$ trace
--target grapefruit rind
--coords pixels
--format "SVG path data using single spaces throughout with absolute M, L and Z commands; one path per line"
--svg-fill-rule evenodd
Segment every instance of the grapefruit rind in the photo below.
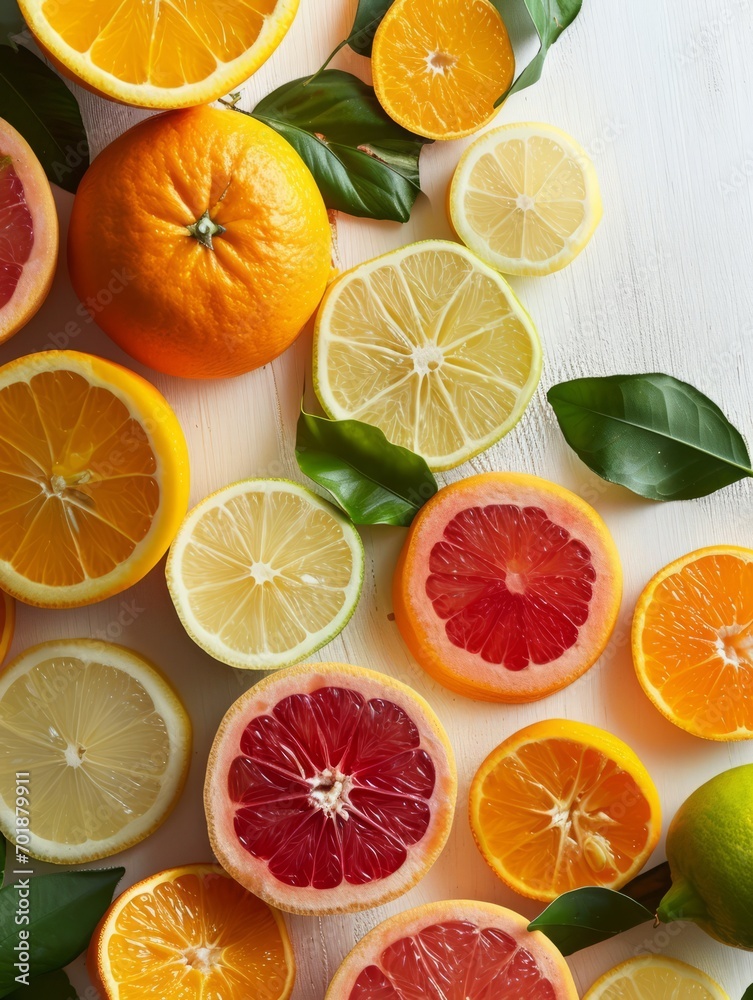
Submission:
M 445 846 L 452 824 L 457 791 L 457 771 L 453 752 L 441 723 L 427 702 L 408 686 L 386 675 L 365 668 L 339 663 L 314 663 L 289 667 L 261 680 L 235 702 L 223 718 L 210 750 L 204 792 L 204 801 L 209 837 L 214 853 L 222 865 L 239 883 L 271 905 L 287 912 L 309 915 L 318 915 L 351 912 L 376 907 L 403 894 L 425 875 Z M 431 801 L 432 814 L 428 829 L 421 840 L 410 848 L 406 862 L 392 874 L 363 885 L 342 885 L 332 889 L 287 886 L 270 875 L 266 863 L 255 858 L 240 846 L 234 827 L 234 815 L 227 791 L 229 769 L 239 750 L 241 737 L 250 719 L 271 711 L 278 702 L 292 694 L 309 693 L 335 684 L 356 690 L 365 698 L 385 698 L 404 710 L 419 728 L 422 746 L 431 756 L 436 771 L 436 780 Z
M 656 984 L 657 992 L 652 997 L 640 991 L 640 996 L 645 996 L 647 1000 L 659 1000 L 670 995 L 666 990 L 671 990 L 671 996 L 681 997 L 685 994 L 674 990 L 691 987 L 693 1000 L 729 1000 L 727 993 L 715 982 L 700 970 L 683 962 L 665 955 L 640 955 L 619 964 L 599 978 L 584 995 L 583 1000 L 632 1000 L 637 994 L 638 984 L 631 981 L 632 973 L 648 969 L 656 969 L 658 976 Z M 681 982 L 667 983 L 666 972 L 683 978 Z M 619 989 L 619 981 L 627 978 L 629 986 L 626 991 Z

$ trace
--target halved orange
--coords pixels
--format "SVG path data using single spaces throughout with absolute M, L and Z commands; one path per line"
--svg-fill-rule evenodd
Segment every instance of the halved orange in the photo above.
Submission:
M 9 595 L 0 590 L 0 663 L 1 665 L 10 647 L 13 637 L 15 621 L 15 602 Z
M 375 33 L 372 59 L 373 79 L 377 97 L 388 114 L 403 127 L 432 139 L 454 139 L 474 132 L 496 115 L 495 102 L 509 88 L 514 76 L 515 60 L 506 27 L 497 9 L 489 0 L 395 0 Z
M 521 729 L 492 751 L 476 773 L 470 790 L 470 822 L 475 841 L 488 864 L 505 883 L 521 895 L 548 902 L 564 892 L 587 885 L 619 889 L 640 871 L 658 842 L 661 830 L 661 810 L 657 790 L 643 764 L 624 742 L 595 726 L 566 720 L 549 720 Z
M 696 550 L 671 563 L 655 575 L 643 591 L 635 611 L 632 636 L 634 664 L 639 681 L 653 704 L 674 724 L 699 737 L 727 741 L 753 738 L 753 550 L 734 546 L 716 546 Z
M 46 351 L 17 359 L 0 368 L 0 587 L 24 602 L 45 607 L 70 607 L 93 603 L 126 589 L 144 576 L 165 553 L 187 509 L 189 483 L 187 446 L 177 418 L 162 395 L 145 379 L 110 361 L 72 351 Z
M 208 103 L 231 91 L 249 77 L 271 55 L 291 25 L 299 5 L 299 0 L 194 0 L 174 0 L 168 4 L 155 0 L 89 0 L 85 4 L 55 0 L 21 0 L 22 13 L 34 36 L 57 67 L 79 83 L 104 96 L 141 107 L 166 108 L 188 107 Z
M 245 890 L 217 865 L 195 864 L 166 870 L 131 887 L 114 901 L 91 938 L 86 965 L 94 983 L 107 1000 L 141 1000 L 146 997 L 191 1000 L 288 1000 L 295 980 L 294 957 L 282 915 Z

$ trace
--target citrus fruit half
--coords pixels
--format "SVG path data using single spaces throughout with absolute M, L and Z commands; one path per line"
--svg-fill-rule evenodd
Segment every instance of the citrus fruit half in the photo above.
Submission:
M 113 902 L 92 937 L 87 955 L 87 968 L 94 983 L 107 1000 L 137 1000 L 146 996 L 192 1000 L 286 1000 L 291 996 L 295 977 L 295 963 L 289 938 L 281 915 L 241 887 L 217 865 L 192 864 L 163 871 L 132 886 Z
M 620 964 L 601 977 L 586 993 L 583 1000 L 668 1000 L 675 998 L 686 1000 L 730 1000 L 722 988 L 703 972 L 679 960 L 662 955 L 646 955 L 636 957 Z
M 49 182 L 41 165 L 29 144 L 8 122 L 0 118 L 0 343 L 7 340 L 27 323 L 38 310 L 48 294 L 53 281 L 58 252 L 58 218 Z
M 272 904 L 294 913 L 319 914 L 373 908 L 407 891 L 426 873 L 442 850 L 450 830 L 456 797 L 455 761 L 444 730 L 428 704 L 407 686 L 380 673 L 344 664 L 308 664 L 282 671 L 259 682 L 230 708 L 217 733 L 210 754 L 205 787 L 205 804 L 210 840 L 220 863 L 243 885 Z
M 15 602 L 9 595 L 0 590 L 0 663 L 1 665 L 11 645 L 14 632 L 15 620 Z
M 492 751 L 476 773 L 470 791 L 470 818 L 472 833 L 485 860 L 504 882 L 523 896 L 551 902 L 561 893 L 585 886 L 602 886 L 618 890 L 641 870 L 657 843 L 661 832 L 661 812 L 658 794 L 648 772 L 631 749 L 618 738 L 594 726 L 566 720 L 547 720 L 520 730 Z
M 505 25 L 496 7 L 488 0 L 396 0 L 385 15 L 374 37 L 372 64 L 375 91 L 380 102 L 389 115 L 406 129 L 433 139 L 453 139 L 476 131 L 496 114 L 495 103 L 511 86 L 515 65 L 513 51 Z
M 180 424 L 164 397 L 147 381 L 121 366 L 94 356 L 70 351 L 45 351 L 14 360 L 0 370 L 0 587 L 26 603 L 47 607 L 67 607 L 94 603 L 123 590 L 140 580 L 164 555 L 187 509 L 189 487 L 188 452 Z
M 68 240 L 68 263 L 74 289 L 101 328 L 125 351 L 142 363 L 167 374 L 189 378 L 219 378 L 239 375 L 272 361 L 290 345 L 318 306 L 331 272 L 331 234 L 326 208 L 310 171 L 289 143 L 251 116 L 235 110 L 201 107 L 154 116 L 137 124 L 110 144 L 94 161 L 79 186 L 72 211 Z
M 740 740 L 753 738 L 753 559 L 753 550 L 732 546 L 714 546 L 694 551 L 671 563 L 654 576 L 640 596 L 634 616 L 632 638 L 634 664 L 639 681 L 650 700 L 672 723 L 697 736 L 715 740 Z
M 206 498 L 188 514 L 175 539 L 167 563 L 167 585 L 179 616 L 190 637 L 214 658 L 240 668 L 265 670 L 290 665 L 312 654 L 342 631 L 352 615 L 360 597 L 364 570 L 364 550 L 359 534 L 346 516 L 306 488 L 287 480 L 252 479 L 229 485 Z
M 80 84 L 103 96 L 129 104 L 153 108 L 176 108 L 210 103 L 235 89 L 262 65 L 283 39 L 298 9 L 299 0 L 224 0 L 220 6 L 213 0 L 160 4 L 159 0 L 129 0 L 115 5 L 107 0 L 91 0 L 83 11 L 79 5 L 48 0 L 21 0 L 20 6 L 25 19 L 34 36 L 55 65 Z
M 9 840 L 17 841 L 15 809 L 18 768 L 26 771 L 30 817 L 26 847 L 32 856 L 58 864 L 78 864 L 110 856 L 144 839 L 164 821 L 182 792 L 190 761 L 191 725 L 184 707 L 170 684 L 142 657 L 122 647 L 95 640 L 77 639 L 48 642 L 26 650 L 0 673 L 0 830 Z
M 470 697 L 501 702 L 534 701 L 562 688 L 583 674 L 603 652 L 615 625 L 621 598 L 621 570 L 619 557 L 605 523 L 587 503 L 560 486 L 534 476 L 512 473 L 490 473 L 470 477 L 443 488 L 422 507 L 409 530 L 395 571 L 393 593 L 395 620 L 411 652 L 428 673 L 446 686 Z
M 330 984 L 325 1000 L 416 1000 L 420 997 L 429 1000 L 524 1000 L 577 1000 L 578 994 L 566 962 L 554 945 L 543 934 L 526 930 L 528 921 L 513 911 L 490 903 L 460 900 L 425 904 L 385 920 L 364 937 L 347 956 Z
M 549 274 L 569 264 L 588 243 L 602 217 L 602 204 L 597 176 L 593 164 L 583 148 L 571 137 L 553 126 L 537 123 L 515 123 L 484 133 L 464 152 L 455 171 L 449 193 L 450 220 L 455 231 L 465 244 L 489 264 L 505 273 L 532 276 Z
M 327 291 L 317 317 L 314 348 L 314 382 L 319 399 L 330 417 L 338 420 L 354 418 L 378 426 L 391 442 L 421 454 L 434 471 L 452 468 L 491 446 L 517 423 L 536 388 L 541 372 L 541 347 L 534 324 L 504 279 L 464 247 L 450 242 L 435 240 L 409 245 L 358 266 L 340 276 Z

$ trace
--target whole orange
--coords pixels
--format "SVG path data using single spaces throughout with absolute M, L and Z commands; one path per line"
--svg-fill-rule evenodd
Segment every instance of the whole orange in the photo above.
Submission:
M 74 289 L 101 328 L 135 359 L 163 373 L 191 378 L 219 378 L 242 374 L 271 361 L 292 343 L 321 300 L 331 269 L 331 237 L 326 208 L 311 173 L 293 148 L 274 131 L 241 111 L 201 107 L 164 113 L 145 120 L 119 137 L 94 160 L 77 191 L 69 228 L 68 261 Z

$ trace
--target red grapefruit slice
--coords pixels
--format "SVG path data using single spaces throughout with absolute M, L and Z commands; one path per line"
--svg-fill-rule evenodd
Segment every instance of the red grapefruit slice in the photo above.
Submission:
M 605 523 L 588 504 L 562 487 L 533 476 L 510 473 L 491 473 L 471 477 L 441 489 L 420 511 L 410 529 L 396 569 L 393 591 L 395 619 L 408 647 L 424 669 L 444 685 L 467 696 L 489 701 L 520 702 L 537 700 L 569 684 L 584 673 L 602 653 L 614 628 L 621 598 L 621 571 L 619 557 Z
M 211 844 L 222 866 L 249 890 L 280 909 L 307 914 L 353 911 L 377 906 L 407 891 L 427 871 L 444 847 L 452 822 L 457 786 L 454 758 L 444 730 L 428 704 L 405 685 L 379 673 L 344 664 L 311 664 L 282 670 L 255 685 L 230 708 L 219 729 L 210 753 L 205 789 L 205 805 Z
M 561 954 L 543 934 L 527 931 L 527 921 L 515 912 L 492 904 L 460 900 L 427 904 L 402 913 L 383 922 L 363 938 L 345 959 L 330 985 L 325 1000 L 492 1000 L 577 1000 L 578 996 L 571 974 Z
M 50 186 L 42 167 L 28 142 L 7 122 L 0 118 L 0 344 L 8 339 L 25 325 L 37 311 L 48 294 L 53 280 L 58 250 L 58 220 Z

